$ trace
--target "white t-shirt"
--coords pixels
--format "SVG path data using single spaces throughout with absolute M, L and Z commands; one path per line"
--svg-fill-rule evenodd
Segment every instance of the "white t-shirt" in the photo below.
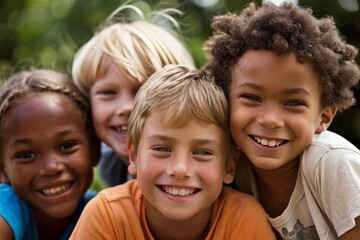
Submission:
M 298 174 L 298 176 L 294 191 L 290 199 L 288 206 L 282 214 L 276 218 L 272 218 L 268 217 L 271 224 L 279 233 L 283 239 L 304 239 L 308 240 L 319 239 L 310 212 L 309 208 L 307 204 L 303 188 L 301 179 Z
M 342 137 L 329 131 L 324 131 L 323 133 L 315 135 L 311 144 L 302 154 L 300 160 L 300 168 L 295 188 L 288 205 L 284 212 L 278 217 L 269 219 L 274 228 L 286 239 L 336 239 L 355 226 L 355 218 L 360 216 L 360 151 L 348 141 Z M 252 194 L 257 198 L 257 193 L 255 183 L 255 179 L 249 165 L 246 160 L 240 158 L 237 173 L 236 182 L 240 190 Z

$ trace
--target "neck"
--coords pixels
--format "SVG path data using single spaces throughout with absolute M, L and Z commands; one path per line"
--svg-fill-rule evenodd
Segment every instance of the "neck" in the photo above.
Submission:
M 265 210 L 270 217 L 276 217 L 282 214 L 287 207 L 296 184 L 299 168 L 300 160 L 295 160 L 276 170 L 268 170 L 258 169 L 254 168 L 256 183 L 258 191 L 260 204 L 262 204 Z
M 72 216 L 71 216 L 64 218 L 53 218 L 42 214 L 38 214 L 34 213 L 35 218 L 36 222 L 39 239 L 60 239 L 70 223 L 72 218 Z
M 185 220 L 173 220 L 166 217 L 158 212 L 155 215 L 148 211 L 146 212 L 148 225 L 153 236 L 157 240 L 181 240 L 185 239 L 190 240 L 196 240 L 205 239 L 207 235 L 209 228 L 211 218 L 212 210 L 212 205 L 195 216 Z

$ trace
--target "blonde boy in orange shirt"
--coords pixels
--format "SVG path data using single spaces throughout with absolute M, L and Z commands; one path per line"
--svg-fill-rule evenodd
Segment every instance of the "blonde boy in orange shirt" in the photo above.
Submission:
M 131 174 L 137 175 L 137 179 L 115 187 L 103 190 L 96 198 L 87 205 L 72 235 L 71 239 L 164 239 L 269 239 L 275 238 L 264 211 L 253 197 L 223 186 L 232 182 L 234 177 L 234 160 L 228 122 L 229 111 L 224 93 L 214 83 L 214 79 L 202 71 L 175 65 L 169 65 L 148 79 L 140 89 L 137 95 L 132 113 L 129 120 L 128 145 L 130 165 L 128 169 Z

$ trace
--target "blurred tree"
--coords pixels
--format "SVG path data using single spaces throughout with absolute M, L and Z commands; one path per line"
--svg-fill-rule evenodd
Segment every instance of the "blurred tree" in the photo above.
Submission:
M 72 59 L 74 54 L 81 45 L 90 38 L 105 18 L 118 6 L 125 2 L 116 0 L 3 0 L 0 3 L 0 80 L 5 78 L 11 72 L 31 66 L 49 68 L 70 73 Z M 184 1 L 176 0 L 153 0 L 141 1 L 137 0 L 132 2 L 148 9 L 172 7 L 178 8 L 185 13 L 184 17 L 179 19 L 182 25 L 182 39 L 193 55 L 198 67 L 202 66 L 207 62 L 203 52 L 203 44 L 211 35 L 210 23 L 213 16 L 227 12 L 239 12 L 250 0 L 188 0 Z M 315 16 L 320 17 L 327 15 L 333 16 L 341 33 L 346 37 L 349 42 L 360 48 L 360 13 L 358 0 L 299 0 L 299 4 L 313 9 Z M 356 106 L 336 117 L 330 129 L 337 132 L 347 138 L 360 148 L 360 107 L 359 102 Z M 356 89 L 357 98 L 360 103 L 360 89 Z M 360 62 L 360 55 L 356 60 Z M 258 4 L 262 1 L 256 0 Z

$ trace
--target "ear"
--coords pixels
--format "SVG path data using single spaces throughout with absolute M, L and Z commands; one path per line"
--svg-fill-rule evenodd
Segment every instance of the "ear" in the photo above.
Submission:
M 228 184 L 232 183 L 234 179 L 236 167 L 236 163 L 239 156 L 239 152 L 237 151 L 232 154 L 230 161 L 228 165 L 223 179 L 223 183 Z
M 129 139 L 127 139 L 126 142 L 128 153 L 129 162 L 128 171 L 131 175 L 135 176 L 137 172 L 136 165 L 136 151 L 135 147 Z
M 9 183 L 9 182 L 8 178 L 5 173 L 0 172 L 0 183 Z
M 330 107 L 325 107 L 322 111 L 321 116 L 321 120 L 319 124 L 316 129 L 315 133 L 320 133 L 326 130 L 330 125 L 333 119 L 334 118 L 337 111 L 337 107 L 335 106 L 328 106 Z
M 0 183 L 7 183 L 9 184 L 10 182 L 8 177 L 6 173 L 5 166 L 0 164 Z

